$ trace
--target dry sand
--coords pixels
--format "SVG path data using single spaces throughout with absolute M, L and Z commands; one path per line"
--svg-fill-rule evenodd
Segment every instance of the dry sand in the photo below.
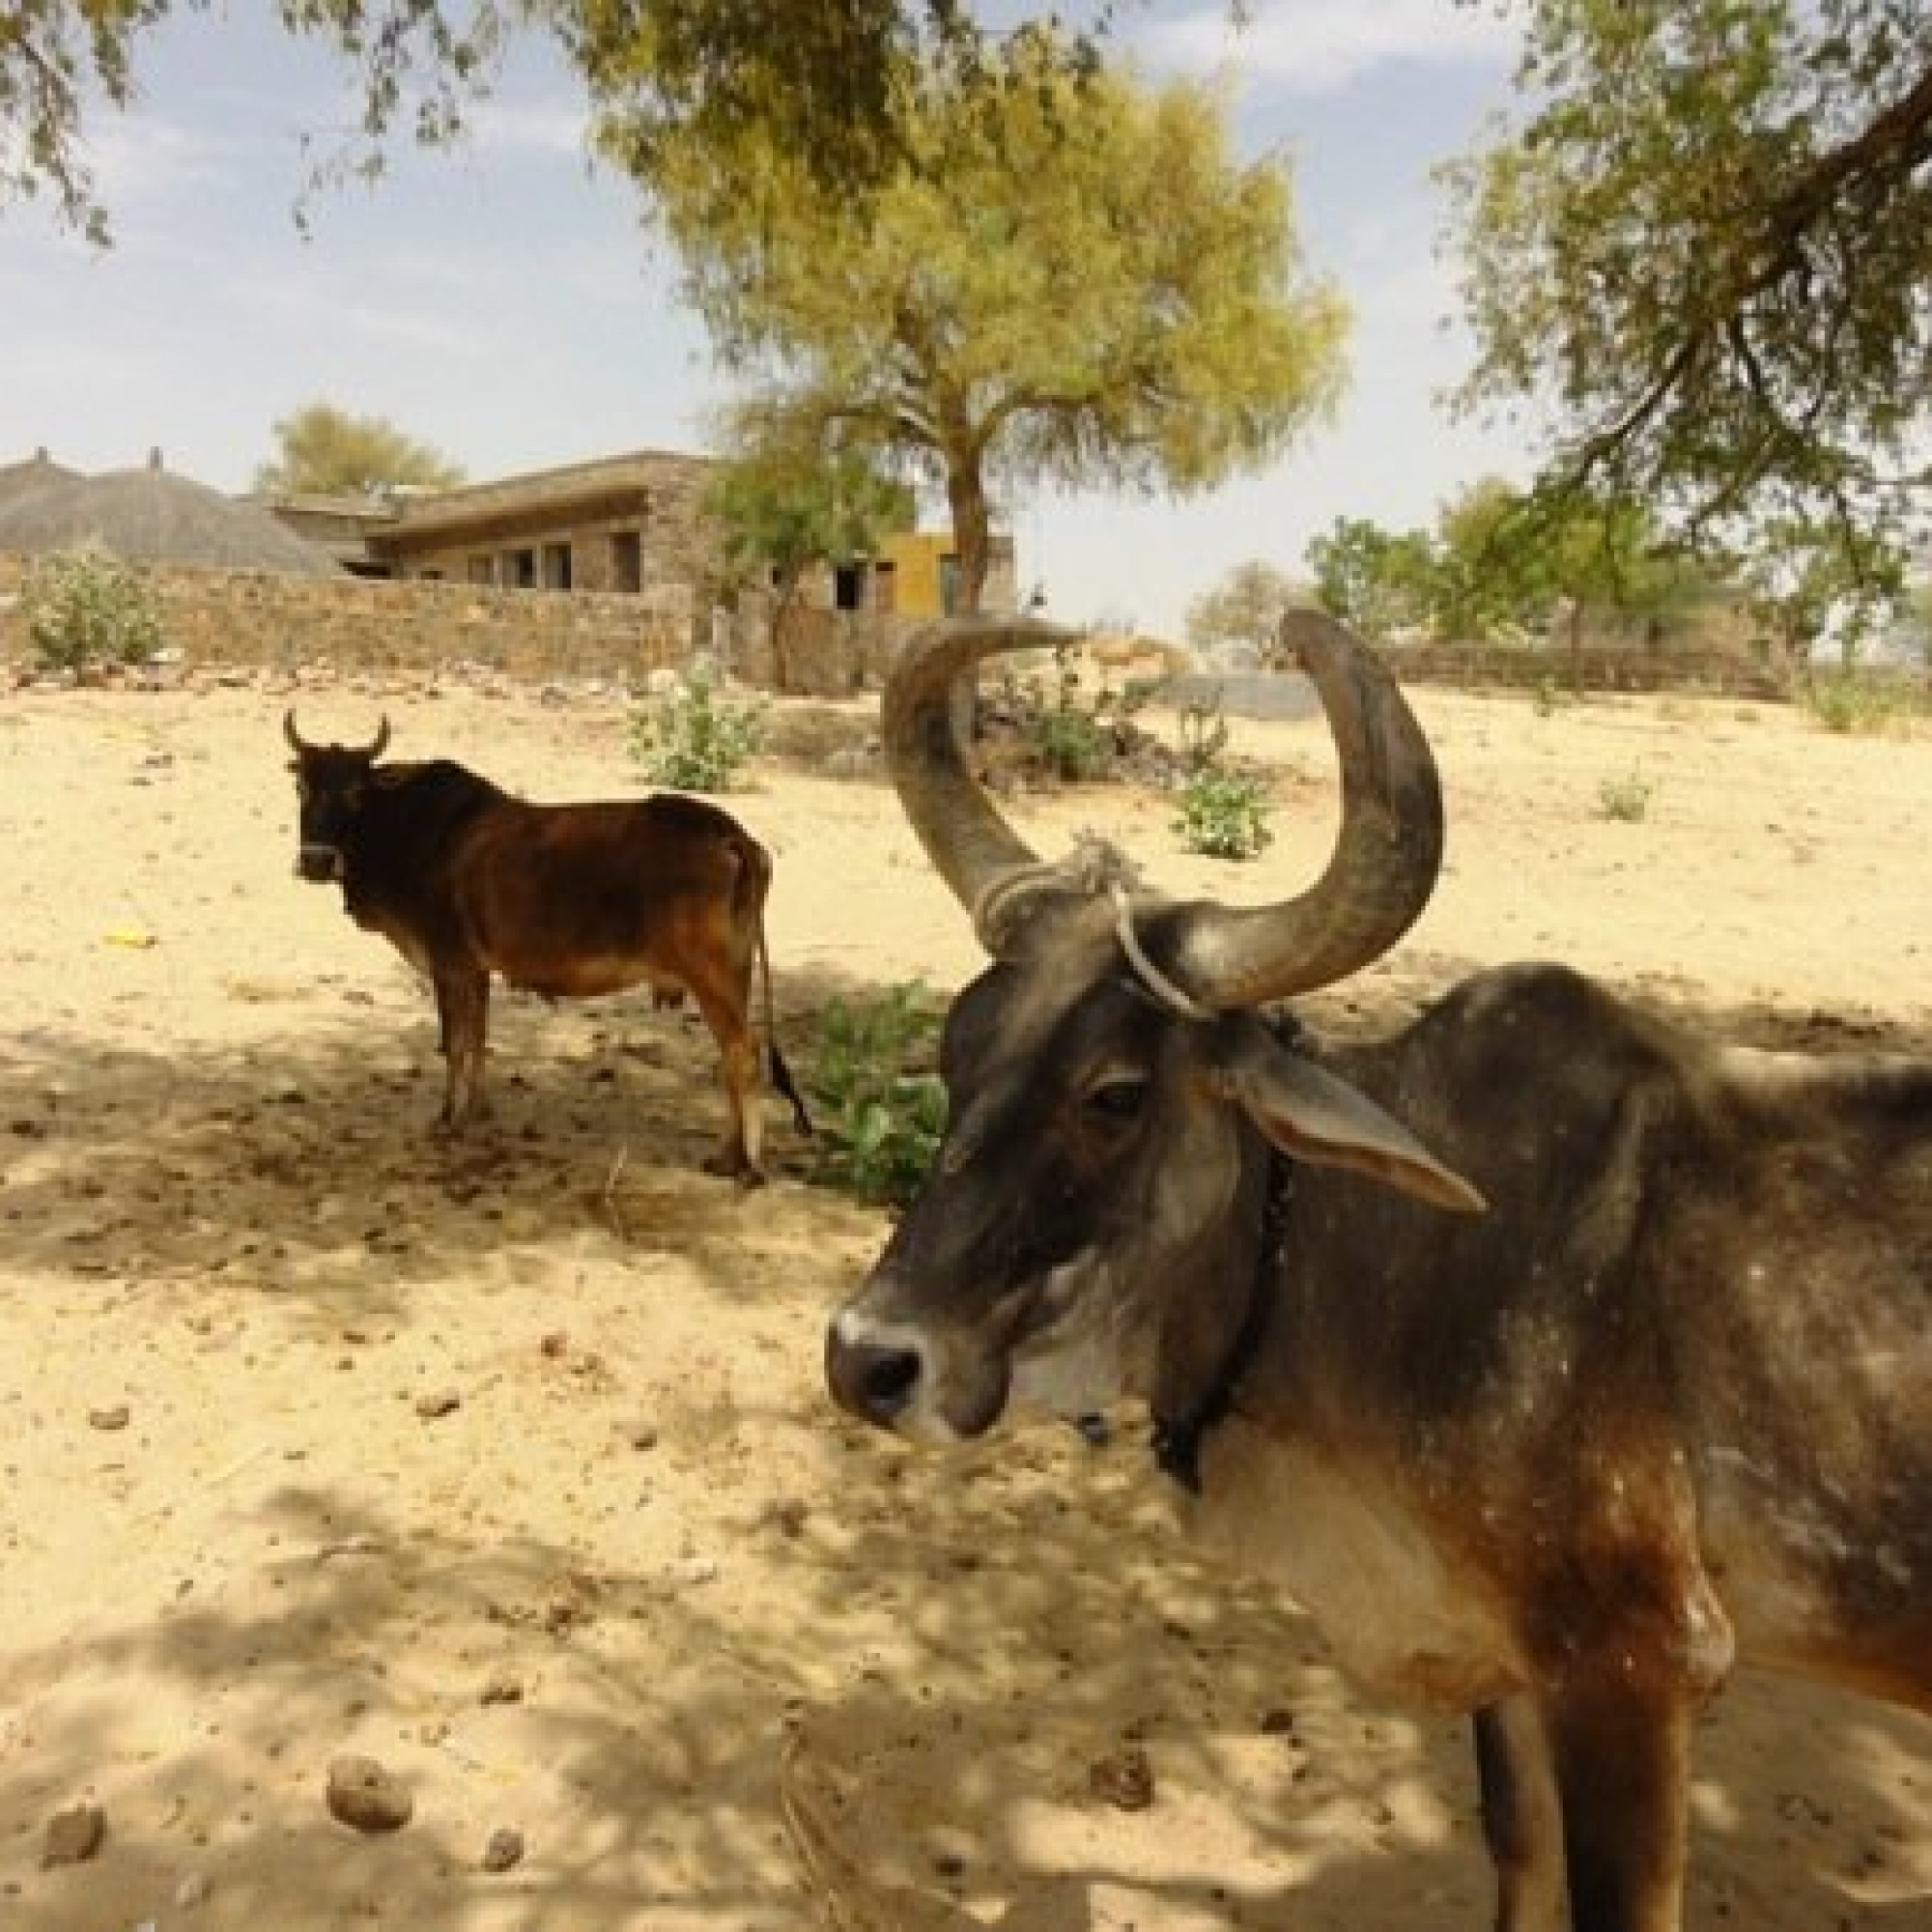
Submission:
M 775 1184 L 750 1197 L 696 1171 L 720 1120 L 706 1039 L 643 998 L 559 1009 L 498 998 L 493 1122 L 455 1143 L 429 1131 L 441 1085 L 428 998 L 397 957 L 293 874 L 293 797 L 278 730 L 285 692 L 240 685 L 174 694 L 16 692 L 0 700 L 0 1925 L 32 1932 L 365 1927 L 562 1932 L 812 1927 L 835 1900 L 851 1925 L 1071 1928 L 1457 1932 L 1490 1922 L 1465 1732 L 1353 1690 L 1293 1606 L 1212 1573 L 1172 1537 L 1163 1493 L 1129 1440 L 1098 1453 L 1056 1428 L 923 1460 L 840 1420 L 819 1385 L 821 1324 L 881 1242 L 884 1218 L 803 1182 L 804 1151 L 774 1109 Z M 1422 692 L 1449 788 L 1453 854 L 1436 902 L 1404 948 L 1314 1017 L 1380 1026 L 1467 967 L 1529 953 L 1570 958 L 1741 1036 L 1827 1045 L 1932 1042 L 1924 856 L 1932 815 L 1932 742 L 1830 738 L 1778 709 L 1649 699 L 1563 709 Z M 1932 1928 L 1932 1725 L 1880 1707 L 1747 1676 L 1701 1727 L 1690 1926 L 1770 1932 Z M 730 806 L 777 853 L 771 936 L 793 1059 L 828 996 L 921 976 L 949 988 L 975 969 L 971 939 L 881 787 L 767 765 Z M 310 735 L 359 736 L 386 707 L 400 756 L 449 753 L 537 798 L 636 790 L 620 700 L 395 685 L 303 692 Z M 1020 805 L 1021 825 L 1043 850 L 1094 824 L 1125 838 L 1165 884 L 1253 899 L 1298 887 L 1321 860 L 1332 821 L 1325 734 L 1315 722 L 1242 727 L 1278 778 L 1280 842 L 1248 867 L 1182 857 L 1160 798 L 1106 789 Z M 324 1808 L 328 1764 L 366 1752 L 408 1780 L 414 1816 L 393 1835 L 357 1836 Z M 106 1839 L 88 1861 L 43 1868 L 49 1819 L 83 1802 L 105 1811 Z M 1152 1770 L 1151 1804 L 1128 1810 L 1096 1788 L 1136 1749 Z M 1635 777 L 1650 788 L 1641 823 L 1605 818 L 1600 787 Z M 786 710 L 785 724 L 863 727 L 865 708 Z M 499 1873 L 479 1868 L 494 1833 L 521 1833 L 522 1858 Z

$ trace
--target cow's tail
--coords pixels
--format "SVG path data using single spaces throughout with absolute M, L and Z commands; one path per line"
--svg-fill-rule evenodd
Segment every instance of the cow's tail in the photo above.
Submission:
M 748 836 L 745 839 L 744 863 L 739 877 L 739 915 L 749 923 L 753 938 L 755 966 L 759 976 L 767 1080 L 791 1105 L 796 1126 L 801 1134 L 810 1137 L 814 1131 L 806 1104 L 778 1043 L 771 968 L 765 920 L 765 906 L 772 875 L 772 860 L 764 847 Z

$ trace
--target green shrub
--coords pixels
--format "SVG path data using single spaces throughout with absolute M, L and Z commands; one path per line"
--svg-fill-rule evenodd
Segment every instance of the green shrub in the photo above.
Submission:
M 763 747 L 766 724 L 764 707 L 756 702 L 727 702 L 717 696 L 707 674 L 696 668 L 671 692 L 633 711 L 632 753 L 650 781 L 700 793 L 732 789 L 744 765 Z
M 1180 815 L 1174 824 L 1188 850 L 1218 858 L 1243 860 L 1259 855 L 1273 839 L 1267 821 L 1270 810 L 1264 786 L 1257 777 L 1212 762 L 1199 766 L 1186 777 L 1180 791 Z
M 1642 772 L 1641 767 L 1634 765 L 1628 773 L 1605 778 L 1599 784 L 1599 813 L 1606 819 L 1632 823 L 1644 821 L 1656 789 L 1655 782 Z
M 80 674 L 102 665 L 133 666 L 150 661 L 162 645 L 160 600 L 149 582 L 126 563 L 98 545 L 83 545 L 38 559 L 23 583 L 19 607 L 32 651 L 43 668 Z
M 1886 730 L 1917 709 L 1913 694 L 1899 680 L 1846 672 L 1814 680 L 1805 699 L 1810 710 L 1825 729 L 1843 734 L 1861 734 Z
M 1118 762 L 1128 738 L 1128 721 L 1146 702 L 1153 688 L 1138 684 L 1119 693 L 1104 682 L 1090 699 L 1081 692 L 1082 679 L 1066 645 L 1054 647 L 1052 682 L 1037 672 L 1005 678 L 1006 700 L 1033 753 L 1056 779 L 1064 782 L 1086 782 L 1106 778 Z
M 924 984 L 913 980 L 858 1002 L 833 1000 L 820 1016 L 806 1082 L 816 1104 L 820 1152 L 814 1179 L 875 1205 L 903 1205 L 911 1199 L 931 1165 L 946 1122 L 946 1096 L 933 1065 L 939 1024 L 937 1008 Z

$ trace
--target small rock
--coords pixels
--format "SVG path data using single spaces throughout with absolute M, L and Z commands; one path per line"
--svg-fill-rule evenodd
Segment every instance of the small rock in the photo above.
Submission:
M 775 1503 L 770 1512 L 770 1520 L 784 1536 L 795 1539 L 802 1534 L 809 1519 L 809 1509 L 804 1501 L 794 1498 L 787 1498 Z
M 569 1342 L 567 1331 L 556 1330 L 546 1333 L 541 1339 L 539 1345 L 542 1355 L 550 1359 L 557 1359 L 568 1353 Z
M 129 1406 L 124 1404 L 92 1407 L 88 1410 L 88 1420 L 91 1427 L 103 1432 L 113 1432 L 122 1430 L 128 1427 L 130 1417 Z
M 627 1426 L 624 1431 L 625 1439 L 632 1448 L 639 1451 L 648 1451 L 656 1446 L 660 1438 L 658 1428 L 647 1422 L 639 1421 Z
M 100 1849 L 106 1835 L 106 1816 L 101 1806 L 89 1803 L 81 1803 L 62 1810 L 49 1819 L 44 1837 L 42 1864 L 48 1867 L 83 1862 L 94 1858 Z
M 211 1883 L 205 1873 L 193 1872 L 185 1876 L 178 1885 L 174 1896 L 174 1902 L 181 1910 L 193 1910 L 206 1902 L 212 1891 Z
M 1135 1811 L 1148 1808 L 1153 1803 L 1154 1789 L 1152 1771 L 1145 1751 L 1135 1745 L 1099 1759 L 1090 1767 L 1090 1785 L 1095 1796 L 1122 1810 Z
M 373 1758 L 347 1753 L 332 1760 L 328 1768 L 326 1800 L 331 1815 L 352 1829 L 370 1833 L 394 1832 L 408 1823 L 412 1813 L 412 1797 L 401 1780 Z
M 511 1870 L 522 1861 L 526 1851 L 526 1841 L 521 1832 L 510 1828 L 499 1828 L 492 1833 L 480 1859 L 481 1869 L 487 1872 L 499 1873 Z
M 524 1701 L 525 1688 L 521 1679 L 508 1672 L 499 1672 L 487 1681 L 480 1694 L 480 1702 L 485 1705 L 516 1704 Z
M 425 1419 L 436 1419 L 452 1412 L 461 1406 L 461 1395 L 454 1390 L 444 1389 L 426 1393 L 417 1399 L 414 1406 L 416 1414 Z

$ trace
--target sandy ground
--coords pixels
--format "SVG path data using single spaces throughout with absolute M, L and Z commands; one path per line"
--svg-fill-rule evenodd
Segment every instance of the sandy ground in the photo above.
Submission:
M 775 1109 L 776 1181 L 750 1197 L 696 1171 L 720 1120 L 705 1038 L 641 998 L 562 1009 L 498 1001 L 493 1122 L 453 1144 L 428 1131 L 441 1085 L 427 997 L 399 960 L 292 872 L 294 799 L 277 728 L 286 692 L 242 685 L 171 694 L 18 692 L 0 700 L 0 1924 L 35 1932 L 360 1927 L 582 1932 L 846 1925 L 1060 1928 L 1456 1932 L 1489 1923 L 1464 1732 L 1351 1690 L 1293 1606 L 1208 1571 L 1179 1545 L 1130 1432 L 1107 1451 L 1044 1427 L 947 1458 L 916 1458 L 839 1420 L 819 1386 L 821 1324 L 879 1245 L 884 1219 L 802 1180 L 807 1155 Z M 1774 708 L 1650 699 L 1562 709 L 1421 693 L 1450 792 L 1452 862 L 1410 943 L 1314 1016 L 1380 1026 L 1466 967 L 1527 953 L 1569 957 L 1741 1036 L 1838 1046 L 1932 1041 L 1924 853 L 1932 813 L 1932 740 L 1834 739 Z M 1702 1727 L 1691 1926 L 1784 1932 L 1932 1928 L 1932 1726 L 1880 1707 L 1747 1677 Z M 767 764 L 730 805 L 778 855 L 771 934 L 793 1059 L 829 996 L 921 976 L 950 988 L 975 968 L 971 938 L 879 785 Z M 621 700 L 396 685 L 301 693 L 311 736 L 361 736 L 386 707 L 398 755 L 455 754 L 533 797 L 633 791 Z M 1159 798 L 1108 789 L 1020 805 L 1022 828 L 1048 851 L 1087 824 L 1116 832 L 1170 885 L 1253 899 L 1297 887 L 1320 862 L 1332 822 L 1325 734 L 1311 721 L 1243 730 L 1277 777 L 1280 840 L 1260 866 L 1184 858 Z M 414 1816 L 392 1835 L 356 1835 L 324 1806 L 328 1765 L 366 1752 L 408 1782 Z M 81 1803 L 105 1812 L 105 1842 L 84 1862 L 44 1865 L 50 1819 Z M 1640 823 L 1605 817 L 1601 787 L 1636 778 L 1649 789 Z M 1151 1804 L 1124 1808 L 1119 1769 L 1137 1750 L 1151 1770 Z M 481 1868 L 497 1833 L 521 1833 L 521 1858 Z

